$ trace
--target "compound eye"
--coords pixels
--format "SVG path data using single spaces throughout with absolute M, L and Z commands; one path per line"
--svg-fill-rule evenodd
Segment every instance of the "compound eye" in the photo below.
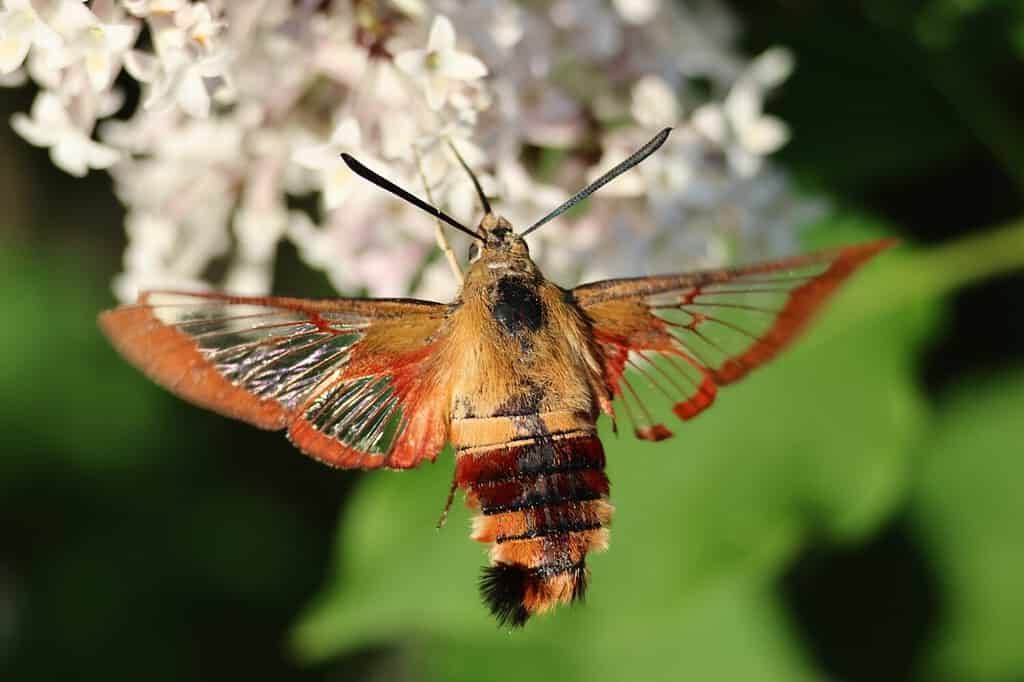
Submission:
M 470 263 L 474 263 L 480 258 L 481 252 L 480 247 L 478 242 L 474 241 L 470 245 L 468 249 L 468 258 Z

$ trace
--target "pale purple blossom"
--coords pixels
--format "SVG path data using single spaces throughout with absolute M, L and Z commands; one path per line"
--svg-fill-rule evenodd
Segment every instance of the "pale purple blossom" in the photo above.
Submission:
M 450 20 L 442 15 L 438 15 L 433 22 L 425 49 L 410 49 L 395 55 L 395 64 L 412 78 L 424 86 L 428 103 L 432 109 L 440 109 L 446 102 L 457 82 L 477 80 L 487 75 L 487 68 L 482 61 L 471 54 L 457 49 L 455 30 Z
M 33 46 L 43 50 L 57 50 L 62 44 L 62 39 L 59 33 L 53 29 L 35 8 L 30 0 L 3 0 L 3 8 L 0 12 L 0 73 L 8 74 L 19 68 Z M 69 3 L 74 0 L 64 0 Z
M 13 114 L 11 121 L 12 128 L 32 145 L 49 148 L 51 158 L 56 166 L 75 176 L 84 176 L 90 168 L 107 169 L 119 160 L 121 154 L 115 149 L 92 140 L 75 122 L 57 95 L 44 91 L 38 94 L 33 104 L 30 117 L 20 113 Z
M 813 215 L 815 204 L 794 198 L 783 174 L 766 159 L 790 137 L 786 124 L 766 111 L 766 102 L 794 68 L 792 55 L 778 47 L 750 59 L 735 49 L 739 26 L 722 2 L 679 3 L 662 0 L 563 0 L 527 4 L 504 0 L 462 4 L 452 0 L 350 1 L 242 0 L 0 0 L 0 86 L 32 80 L 41 88 L 30 113 L 14 115 L 12 125 L 29 143 L 48 148 L 55 164 L 75 175 L 106 168 L 127 211 L 124 267 L 113 284 L 117 297 L 127 300 L 149 287 L 222 288 L 244 293 L 268 293 L 279 245 L 289 240 L 309 267 L 324 271 L 340 294 L 451 298 L 458 282 L 436 249 L 432 218 L 356 178 L 339 157 L 343 151 L 472 226 L 480 216 L 479 200 L 451 150 L 453 145 L 474 169 L 496 210 L 522 228 L 668 125 L 675 129 L 663 150 L 598 193 L 582 210 L 560 218 L 531 236 L 531 250 L 549 278 L 568 286 L 583 279 L 680 270 L 791 250 L 796 226 Z M 115 119 L 125 100 L 117 85 L 121 73 L 141 84 L 141 102 Z M 319 210 L 291 210 L 291 199 L 318 196 Z M 449 233 L 452 248 L 461 259 L 469 240 Z

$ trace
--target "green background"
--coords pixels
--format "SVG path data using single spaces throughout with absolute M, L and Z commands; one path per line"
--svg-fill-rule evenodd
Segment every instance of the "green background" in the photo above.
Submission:
M 1024 101 L 1024 8 L 1018 2 L 933 0 L 929 2 L 745 3 L 741 10 L 748 52 L 783 43 L 798 54 L 798 71 L 768 108 L 793 125 L 794 140 L 778 158 L 804 193 L 829 198 L 830 213 L 806 233 L 807 248 L 895 233 L 906 242 L 865 269 L 800 344 L 778 361 L 722 394 L 715 408 L 658 445 L 615 436 L 602 423 L 616 512 L 610 551 L 594 557 L 588 603 L 535 620 L 521 633 L 498 629 L 478 601 L 475 585 L 484 550 L 467 538 L 468 513 L 458 504 L 443 530 L 433 529 L 451 478 L 451 456 L 411 473 L 333 472 L 298 455 L 283 439 L 194 409 L 156 389 L 114 355 L 95 329 L 94 314 L 112 303 L 108 285 L 124 247 L 119 212 L 103 175 L 72 182 L 4 127 L 0 132 L 0 443 L 0 674 L 6 679 L 103 679 L 642 680 L 1018 680 L 1024 678 L 1024 495 Z M 323 277 L 304 268 L 284 245 L 276 280 L 280 293 L 330 294 Z M 27 109 L 31 91 L 0 92 L 4 112 Z

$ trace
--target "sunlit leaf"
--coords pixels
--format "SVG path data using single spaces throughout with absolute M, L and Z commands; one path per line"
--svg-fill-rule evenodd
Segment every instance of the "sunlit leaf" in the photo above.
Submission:
M 1024 372 L 1018 371 L 1007 376 L 965 382 L 942 409 L 918 456 L 918 475 L 912 500 L 912 516 L 939 575 L 944 600 L 941 622 L 927 660 L 925 679 L 1002 680 L 1019 679 L 1024 663 L 1021 634 L 1024 630 L 1024 544 L 1021 540 L 1021 521 L 1024 517 L 1024 390 Z

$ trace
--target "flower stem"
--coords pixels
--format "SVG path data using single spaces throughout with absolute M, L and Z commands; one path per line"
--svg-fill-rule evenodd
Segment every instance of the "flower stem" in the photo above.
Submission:
M 899 248 L 890 254 L 881 254 L 878 263 L 856 278 L 840 296 L 821 326 L 828 328 L 822 339 L 874 318 L 903 309 L 916 303 L 940 297 L 985 278 L 1016 270 L 1024 271 L 1024 216 L 1005 226 L 938 246 L 926 248 Z

